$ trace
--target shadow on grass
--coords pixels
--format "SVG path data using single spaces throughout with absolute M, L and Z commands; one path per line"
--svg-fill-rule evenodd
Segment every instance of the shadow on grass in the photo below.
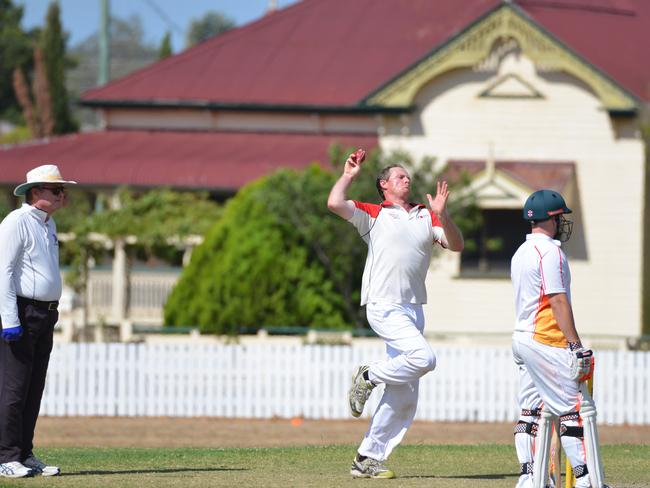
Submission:
M 517 478 L 520 476 L 517 474 L 513 474 L 510 473 L 506 474 L 486 474 L 464 475 L 452 476 L 430 475 L 408 476 L 399 476 L 400 479 L 455 479 L 464 480 L 462 479 L 471 480 L 495 480 L 511 478 Z
M 238 468 L 214 467 L 216 468 L 179 468 L 157 469 L 146 469 L 124 470 L 92 470 L 67 473 L 63 473 L 59 476 L 75 476 L 98 475 L 111 475 L 134 474 L 149 474 L 156 473 L 160 474 L 190 472 L 208 472 L 231 471 L 245 471 L 248 469 Z

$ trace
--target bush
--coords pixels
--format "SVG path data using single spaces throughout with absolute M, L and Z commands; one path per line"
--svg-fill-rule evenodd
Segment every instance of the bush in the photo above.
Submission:
M 204 243 L 197 248 L 165 306 L 165 322 L 169 325 L 198 325 L 203 332 L 235 334 L 242 327 L 257 329 L 262 326 L 310 326 L 337 328 L 353 324 L 346 315 L 342 295 L 330 276 L 330 272 L 317 256 L 312 243 L 307 242 L 315 223 L 323 233 L 330 233 L 332 226 L 341 225 L 327 210 L 326 198 L 335 177 L 315 166 L 303 172 L 282 171 L 245 186 L 227 204 L 222 218 L 207 234 Z M 332 253 L 331 238 L 324 243 L 326 254 Z M 353 281 L 360 281 L 360 275 L 354 277 Z M 304 226 L 295 219 L 305 220 Z

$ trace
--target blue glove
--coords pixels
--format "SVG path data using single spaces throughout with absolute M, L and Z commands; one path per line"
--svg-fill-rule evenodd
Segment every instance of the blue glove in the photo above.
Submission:
M 8 342 L 14 342 L 20 339 L 23 333 L 23 329 L 21 325 L 11 327 L 3 327 L 1 334 L 2 339 Z

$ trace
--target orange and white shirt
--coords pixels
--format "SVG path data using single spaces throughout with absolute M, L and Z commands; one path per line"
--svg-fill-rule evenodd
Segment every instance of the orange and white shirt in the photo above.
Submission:
M 444 231 L 436 215 L 423 205 L 416 205 L 408 212 L 401 206 L 385 201 L 380 205 L 354 201 L 355 207 L 354 214 L 349 220 L 356 228 L 362 238 L 369 246 L 362 281 L 361 305 L 371 302 L 425 304 L 427 299 L 425 280 L 435 242 L 442 245 Z
M 547 345 L 562 348 L 567 347 L 567 342 L 553 314 L 548 295 L 558 293 L 566 293 L 569 303 L 571 303 L 570 286 L 571 277 L 568 262 L 565 254 L 562 250 L 560 241 L 555 240 L 548 236 L 540 233 L 531 233 L 526 236 L 526 240 L 519 248 L 514 255 L 511 262 L 511 277 L 515 293 L 516 322 L 513 338 L 523 340 L 530 338 Z

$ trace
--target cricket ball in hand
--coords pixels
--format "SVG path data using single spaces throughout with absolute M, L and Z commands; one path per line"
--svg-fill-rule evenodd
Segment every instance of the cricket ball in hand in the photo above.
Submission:
M 355 153 L 355 161 L 358 163 L 362 163 L 365 159 L 365 154 L 366 156 L 365 150 L 361 149 L 358 149 Z

